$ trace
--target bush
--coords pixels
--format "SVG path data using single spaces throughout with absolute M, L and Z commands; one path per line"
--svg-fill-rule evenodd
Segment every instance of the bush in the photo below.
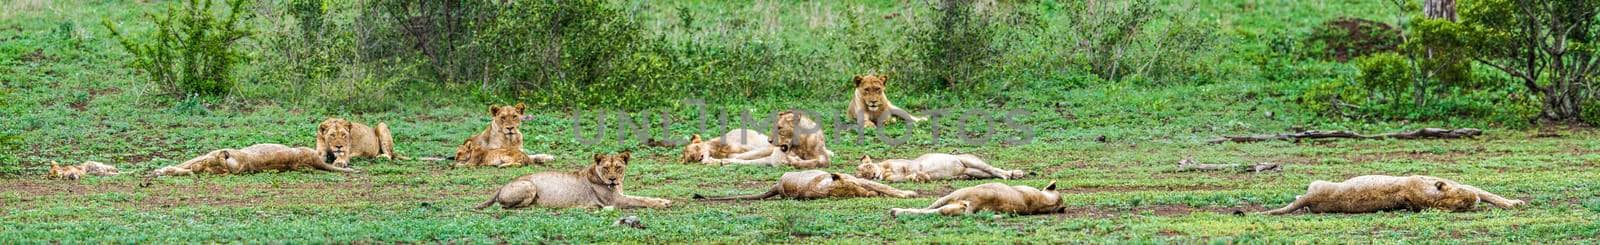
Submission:
M 1088 68 L 1089 72 L 1105 80 L 1120 81 L 1130 77 L 1151 81 L 1205 81 L 1215 74 L 1214 64 L 1220 59 L 1214 51 L 1223 38 L 1212 21 L 1204 21 L 1193 16 L 1185 15 L 1186 11 L 1171 11 L 1159 8 L 1153 0 L 1088 2 L 1080 1 L 1068 4 L 1063 14 L 1071 17 L 1065 23 L 1067 37 L 1062 37 L 1072 49 L 1066 53 L 1071 63 Z
M 1361 87 L 1377 97 L 1378 103 L 1385 103 L 1391 101 L 1403 101 L 1410 91 L 1409 87 L 1413 83 L 1415 69 L 1406 57 L 1392 52 L 1385 52 L 1357 58 L 1354 63 L 1360 71 L 1359 80 Z
M 385 54 L 364 52 L 364 39 L 376 36 L 372 23 L 358 17 L 364 2 L 351 2 L 308 0 L 290 0 L 275 4 L 262 4 L 256 12 L 264 13 L 263 19 L 294 21 L 267 21 L 257 43 L 264 51 L 258 62 L 264 64 L 250 73 L 250 77 L 261 79 L 243 90 L 247 96 L 300 102 L 304 106 L 316 107 L 337 112 L 376 112 L 392 108 L 396 101 L 388 95 L 399 81 L 411 78 L 413 65 L 406 59 L 391 57 L 377 57 Z
M 240 21 L 249 17 L 249 12 L 243 10 L 247 0 L 228 0 L 225 12 L 217 13 L 213 0 L 187 0 L 177 8 L 168 8 L 164 15 L 147 14 L 156 25 L 155 30 L 140 37 L 125 35 L 109 20 L 102 22 L 120 42 L 135 57 L 132 66 L 148 75 L 150 80 L 168 95 L 181 96 L 189 94 L 214 95 L 225 95 L 235 87 L 233 75 L 235 65 L 244 61 L 244 53 L 237 48 L 236 43 L 250 36 L 252 32 Z
M 993 59 L 1003 53 L 1003 49 L 993 45 L 996 33 L 992 13 L 978 11 L 978 0 L 943 0 L 939 4 L 936 20 L 913 36 L 921 57 L 924 73 L 936 81 L 942 82 L 945 88 L 954 89 L 959 84 L 964 84 L 978 76 L 988 68 Z
M 1303 45 L 1308 56 L 1336 60 L 1342 62 L 1363 56 L 1382 52 L 1395 51 L 1397 47 L 1401 43 L 1400 30 L 1381 22 L 1349 17 L 1332 20 L 1324 23 L 1311 30 Z

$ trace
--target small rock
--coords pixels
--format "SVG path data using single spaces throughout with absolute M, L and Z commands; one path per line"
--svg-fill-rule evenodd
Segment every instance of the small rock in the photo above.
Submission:
M 1106 136 L 1102 135 L 1100 135 L 1096 137 L 1096 141 L 1102 143 L 1108 142 Z
M 614 222 L 613 226 L 624 226 L 637 229 L 645 229 L 646 227 L 640 220 L 638 217 L 630 215 L 631 216 L 626 216 L 621 218 Z

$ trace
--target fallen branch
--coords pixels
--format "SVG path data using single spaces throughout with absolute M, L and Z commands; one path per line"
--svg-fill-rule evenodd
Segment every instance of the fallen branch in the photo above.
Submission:
M 1482 134 L 1481 130 L 1473 128 L 1445 129 L 1435 128 L 1425 128 L 1408 132 L 1365 135 L 1347 131 L 1303 131 L 1295 133 L 1270 135 L 1236 136 L 1227 136 L 1207 142 L 1213 144 L 1229 142 L 1244 143 L 1279 140 L 1284 140 L 1298 142 L 1303 139 L 1347 138 L 1352 139 L 1446 139 L 1471 138 Z
M 1196 162 L 1191 159 L 1184 159 L 1179 161 L 1177 171 L 1181 172 L 1198 171 L 1235 170 L 1233 171 L 1256 173 L 1267 171 L 1280 171 L 1282 165 L 1270 163 L 1259 163 L 1251 165 L 1239 164 L 1205 164 Z

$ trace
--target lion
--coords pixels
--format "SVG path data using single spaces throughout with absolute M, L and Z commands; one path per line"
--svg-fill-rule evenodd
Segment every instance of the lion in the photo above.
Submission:
M 853 78 L 855 85 L 852 96 L 847 107 L 847 115 L 865 128 L 873 128 L 891 122 L 897 117 L 912 122 L 920 122 L 926 119 L 917 117 L 896 106 L 885 97 L 887 77 L 882 75 L 860 75 Z
M 49 178 L 55 178 L 73 180 L 77 180 L 87 175 L 100 176 L 114 176 L 121 173 L 116 167 L 102 163 L 93 161 L 87 161 L 79 165 L 60 166 L 58 162 L 52 160 L 50 169 L 46 176 Z
M 711 159 L 731 158 L 744 159 L 752 159 L 761 156 L 748 155 L 743 153 L 762 150 L 771 147 L 770 140 L 768 136 L 757 131 L 746 129 L 734 129 L 719 137 L 703 140 L 701 135 L 697 134 L 692 135 L 688 143 L 684 148 L 680 159 L 684 163 L 712 163 Z
M 316 151 L 335 156 L 334 165 L 341 167 L 348 167 L 350 159 L 354 157 L 375 157 L 391 161 L 395 157 L 393 136 L 385 123 L 378 123 L 376 128 L 370 127 L 364 124 L 353 122 L 340 118 L 328 118 L 318 126 L 316 137 Z
M 665 199 L 624 195 L 621 186 L 624 179 L 624 171 L 630 160 L 630 153 L 625 151 L 615 155 L 594 154 L 594 165 L 574 172 L 542 172 L 520 177 L 498 189 L 490 199 L 473 208 L 479 210 L 498 204 L 504 209 L 510 209 L 534 206 L 565 208 L 575 207 L 596 208 L 632 208 L 636 207 L 659 208 L 669 207 L 671 201 Z
M 830 158 L 835 154 L 830 150 L 826 148 L 826 136 L 819 125 L 801 112 L 794 110 L 788 110 L 778 114 L 777 120 L 774 124 L 769 144 L 774 146 L 739 154 L 738 157 L 747 157 L 751 159 L 732 158 L 708 160 L 713 164 L 739 164 L 776 166 L 777 165 L 786 165 L 798 168 L 824 168 L 830 165 Z M 808 130 L 814 130 L 814 132 L 803 132 Z
M 224 149 L 216 150 L 189 160 L 177 165 L 160 168 L 151 173 L 155 176 L 167 176 L 188 175 L 196 173 L 227 174 L 238 174 L 272 170 L 284 171 L 304 169 L 314 169 L 337 172 L 350 173 L 356 173 L 360 171 L 333 165 L 335 156 L 306 147 L 291 147 L 279 144 L 257 144 L 241 149 Z
M 1022 177 L 1027 173 L 1020 170 L 1005 170 L 994 167 L 986 163 L 974 155 L 968 154 L 955 155 L 938 153 L 928 153 L 913 160 L 897 159 L 891 159 L 874 163 L 870 156 L 863 156 L 857 168 L 857 175 L 863 178 L 895 182 L 902 181 L 924 181 L 954 179 L 975 179 L 994 178 L 1009 179 Z
M 1403 177 L 1380 175 L 1368 175 L 1351 178 L 1342 182 L 1315 181 L 1310 184 L 1305 195 L 1296 196 L 1295 201 L 1282 208 L 1262 212 L 1262 214 L 1275 215 L 1288 214 L 1304 208 L 1313 213 L 1366 213 L 1383 211 L 1436 209 L 1455 212 L 1472 210 L 1479 201 L 1487 202 L 1501 208 L 1509 209 L 1525 205 L 1525 201 L 1509 199 L 1474 187 L 1438 177 L 1416 175 Z
M 697 194 L 693 195 L 692 199 L 713 201 L 724 200 L 758 200 L 778 196 L 799 199 L 866 197 L 886 196 L 904 198 L 914 196 L 917 192 L 901 190 L 870 180 L 859 178 L 845 174 L 831 173 L 819 170 L 805 170 L 807 171 L 790 172 L 783 174 L 779 179 L 778 183 L 772 186 L 768 191 L 758 194 L 718 197 L 707 197 Z
M 489 111 L 491 115 L 490 125 L 483 131 L 465 140 L 458 148 L 454 159 L 457 167 L 485 166 L 514 167 L 530 164 L 542 165 L 553 160 L 553 156 L 541 154 L 537 155 L 529 155 L 522 150 L 523 144 L 523 137 L 519 128 L 524 116 L 525 104 L 519 103 L 513 106 L 505 106 L 491 105 Z
M 1002 213 L 1008 213 L 1025 215 L 1036 214 L 1059 213 L 1065 210 L 1062 204 L 1062 200 L 1057 190 L 1056 184 L 1053 180 L 1043 190 L 1021 185 L 1011 186 L 1000 183 L 989 183 L 957 190 L 945 196 L 938 199 L 930 206 L 922 209 L 910 208 L 892 208 L 889 213 L 891 217 L 906 215 L 928 215 L 932 214 L 951 215 L 960 215 L 971 214 L 984 210 Z

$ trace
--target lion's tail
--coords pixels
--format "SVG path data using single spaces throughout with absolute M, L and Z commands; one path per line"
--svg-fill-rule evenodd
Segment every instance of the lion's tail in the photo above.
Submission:
M 473 210 L 481 210 L 489 207 L 494 205 L 499 197 L 504 188 L 501 188 L 490 198 L 484 202 L 474 207 Z
M 742 195 L 719 197 L 708 197 L 698 194 L 694 194 L 691 199 L 698 200 L 716 201 L 731 200 L 757 200 L 769 198 L 778 195 L 779 193 L 778 189 L 775 187 L 766 192 L 758 194 Z

